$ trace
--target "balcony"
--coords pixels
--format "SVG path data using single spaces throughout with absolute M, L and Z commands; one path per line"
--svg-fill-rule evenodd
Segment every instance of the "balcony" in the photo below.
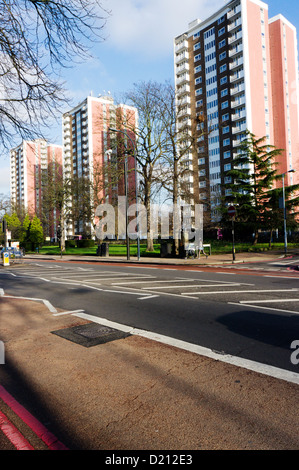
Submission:
M 230 45 L 239 40 L 242 39 L 242 29 L 241 31 L 235 32 L 228 40 L 228 44 Z
M 186 60 L 186 62 L 184 62 L 178 66 L 176 68 L 176 73 L 179 74 L 184 72 L 189 71 L 189 64 Z
M 237 18 L 228 25 L 228 32 L 230 32 L 239 27 L 242 25 L 242 21 L 240 16 L 239 18 Z
M 235 134 L 242 132 L 242 133 L 246 132 L 247 127 L 245 122 L 245 124 L 243 124 L 239 126 L 233 127 L 232 129 L 232 133 Z
M 237 81 L 238 80 L 243 80 L 244 78 L 244 70 L 241 70 L 237 71 L 233 72 L 233 73 L 230 78 L 230 82 L 233 83 Z
M 235 121 L 246 118 L 246 113 L 245 109 L 241 111 L 231 115 L 232 122 L 233 121 Z
M 184 119 L 179 121 L 178 124 L 178 129 L 187 128 L 191 127 L 191 120 L 190 118 L 186 118 Z
M 178 53 L 180 51 L 184 50 L 188 50 L 188 41 L 186 40 L 184 40 L 180 42 L 175 46 L 175 52 Z
M 237 67 L 243 66 L 244 60 L 243 61 L 243 56 L 240 56 L 240 57 L 236 59 L 232 62 L 229 65 L 230 70 L 231 70 Z
M 241 5 L 238 5 L 238 6 L 231 10 L 227 13 L 227 17 L 228 19 L 232 19 L 234 16 L 238 15 L 241 11 Z
M 190 81 L 190 77 L 188 73 L 184 73 L 186 74 L 179 75 L 177 78 L 176 83 L 177 85 L 181 84 L 185 82 L 189 82 Z
M 243 44 L 241 43 L 236 45 L 230 50 L 229 51 L 229 57 L 233 57 L 237 55 L 238 54 L 243 52 Z
M 179 97 L 185 94 L 190 93 L 190 86 L 187 84 L 186 84 L 182 86 L 177 89 L 177 94 Z
M 242 83 L 241 83 L 236 86 L 231 88 L 230 93 L 231 91 L 231 96 L 234 96 L 240 93 L 245 91 L 245 86 L 244 82 Z
M 176 55 L 176 63 L 178 64 L 183 61 L 187 61 L 189 58 L 189 53 L 186 51 L 185 51 L 181 52 L 182 53 Z
M 231 102 L 231 106 L 232 108 L 236 108 L 240 106 L 244 106 L 246 101 L 245 98 L 245 94 L 243 97 L 243 95 L 238 99 L 234 100 Z

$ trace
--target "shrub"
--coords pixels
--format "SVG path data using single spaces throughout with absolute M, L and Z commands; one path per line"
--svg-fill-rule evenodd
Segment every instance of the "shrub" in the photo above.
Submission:
M 80 248 L 85 248 L 94 247 L 95 245 L 95 241 L 93 240 L 83 239 L 81 240 L 77 240 L 77 247 Z

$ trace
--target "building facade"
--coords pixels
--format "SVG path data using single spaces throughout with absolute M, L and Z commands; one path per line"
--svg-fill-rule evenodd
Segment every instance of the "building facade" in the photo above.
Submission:
M 298 71 L 296 30 L 281 14 L 269 20 L 267 4 L 259 0 L 232 0 L 204 21 L 196 20 L 189 24 L 189 29 L 174 40 L 175 72 L 175 83 L 178 103 L 180 110 L 178 117 L 178 126 L 189 125 L 194 145 L 187 158 L 194 175 L 189 176 L 194 203 L 203 203 L 206 211 L 211 213 L 211 221 L 217 221 L 219 217 L 217 209 L 220 203 L 220 199 L 225 193 L 223 186 L 226 182 L 225 172 L 230 170 L 239 145 L 248 130 L 259 138 L 266 137 L 268 143 L 284 150 L 278 158 L 277 172 L 282 173 L 299 167 L 298 153 L 299 147 L 298 114 Z M 287 173 L 286 184 L 294 184 L 299 181 L 299 173 Z
M 24 141 L 17 147 L 10 151 L 10 190 L 12 205 L 17 209 L 26 213 L 31 217 L 35 215 L 43 221 L 45 215 L 43 201 L 45 194 L 45 188 L 49 167 L 55 165 L 62 168 L 62 146 L 51 144 L 43 139 L 37 139 L 32 141 Z M 54 209 L 51 215 L 51 223 L 48 218 L 49 223 L 45 235 L 54 237 L 56 232 L 56 227 L 59 216 Z
M 124 177 L 121 165 L 122 158 L 127 150 L 132 148 L 135 143 L 135 134 L 134 130 L 137 122 L 137 112 L 135 108 L 121 104 L 116 105 L 111 96 L 102 96 L 96 97 L 88 96 L 84 101 L 63 115 L 63 170 L 65 181 L 86 181 L 85 191 L 90 191 L 89 195 L 92 213 L 100 203 L 108 202 L 115 204 L 119 195 L 123 195 L 125 190 Z M 74 209 L 79 200 L 74 193 L 67 202 L 65 223 L 66 237 L 70 238 L 87 233 L 94 236 L 93 215 L 76 215 Z M 131 193 L 135 193 L 135 164 L 133 156 L 128 157 L 128 186 Z M 114 132 L 121 129 L 124 133 Z M 113 169 L 113 176 L 110 175 Z

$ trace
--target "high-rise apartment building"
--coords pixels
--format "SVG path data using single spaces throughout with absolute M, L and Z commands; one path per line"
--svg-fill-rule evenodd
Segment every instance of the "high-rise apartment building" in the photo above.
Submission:
M 21 210 L 23 210 L 31 216 L 36 215 L 43 220 L 43 208 L 44 184 L 46 180 L 49 165 L 54 166 L 54 165 L 62 167 L 62 146 L 51 144 L 43 139 L 37 139 L 32 141 L 24 141 L 17 147 L 10 151 L 10 188 L 11 198 L 13 205 Z M 58 214 L 54 213 L 50 228 L 50 233 L 45 234 L 51 236 L 55 236 Z
M 175 38 L 175 84 L 180 111 L 178 115 L 178 127 L 188 124 L 195 145 L 186 162 L 193 170 L 193 175 L 189 179 L 195 203 L 204 203 L 211 213 L 211 221 L 217 221 L 217 206 L 224 193 L 225 173 L 230 169 L 239 144 L 244 138 L 247 129 L 259 138 L 266 136 L 268 143 L 284 150 L 278 161 L 277 173 L 283 173 L 293 169 L 299 170 L 298 90 L 298 70 L 296 29 L 281 15 L 268 19 L 268 5 L 259 0 L 232 0 L 204 21 L 196 20 L 190 23 L 187 31 Z M 299 182 L 299 174 L 287 173 L 286 184 Z M 204 135 L 202 131 L 204 122 L 208 125 L 209 132 Z
M 117 167 L 126 150 L 132 149 L 132 145 L 135 141 L 134 129 L 137 122 L 137 112 L 135 108 L 121 104 L 115 104 L 112 96 L 88 96 L 85 100 L 63 115 L 63 169 L 65 180 L 78 179 L 85 179 L 89 182 L 91 203 L 94 210 L 99 203 L 106 202 L 114 202 L 118 195 L 124 195 L 124 177 L 117 179 Z M 71 217 L 66 222 L 66 236 L 71 237 L 86 232 L 93 233 L 92 220 L 84 221 L 84 217 Z M 128 185 L 130 192 L 135 192 L 135 166 L 134 159 L 131 155 L 128 159 Z M 105 184 L 105 179 L 112 177 L 105 171 L 108 161 L 114 163 L 115 178 L 113 182 Z M 73 208 L 76 203 L 75 195 L 68 200 L 68 206 Z M 123 133 L 111 131 L 111 129 L 121 130 Z

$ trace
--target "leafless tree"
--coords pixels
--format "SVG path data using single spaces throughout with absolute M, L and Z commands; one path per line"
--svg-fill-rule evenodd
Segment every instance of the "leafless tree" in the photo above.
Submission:
M 11 148 L 11 142 L 14 138 L 31 139 L 41 135 L 50 118 L 56 118 L 65 104 L 65 93 L 60 78 L 61 67 L 71 66 L 75 60 L 85 60 L 89 53 L 90 41 L 103 40 L 103 29 L 108 12 L 103 9 L 100 0 L 0 0 L 0 145 L 5 148 Z

